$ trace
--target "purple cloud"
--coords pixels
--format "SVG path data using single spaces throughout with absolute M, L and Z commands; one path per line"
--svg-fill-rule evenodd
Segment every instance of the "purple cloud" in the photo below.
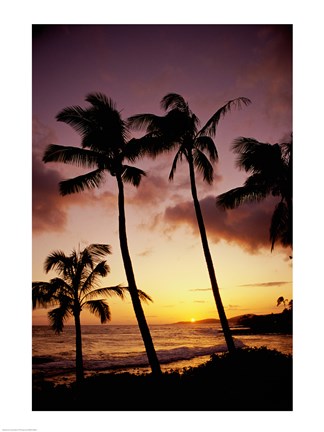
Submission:
M 215 196 L 208 196 L 201 200 L 201 206 L 207 231 L 208 238 L 215 243 L 224 240 L 229 243 L 235 243 L 250 253 L 255 253 L 263 248 L 270 249 L 269 230 L 272 215 L 276 201 L 273 197 L 259 203 L 252 203 L 243 205 L 237 209 L 229 210 L 222 210 L 215 205 Z M 180 224 L 185 224 L 189 226 L 195 234 L 198 234 L 198 228 L 192 201 L 184 201 L 172 207 L 168 207 L 164 214 L 164 221 L 171 230 L 176 228 Z

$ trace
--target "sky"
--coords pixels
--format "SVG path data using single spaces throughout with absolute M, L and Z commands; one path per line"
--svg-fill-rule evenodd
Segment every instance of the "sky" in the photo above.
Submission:
M 269 228 L 271 215 L 277 200 L 272 198 L 261 203 L 246 205 L 234 210 L 224 211 L 217 208 L 215 202 L 216 196 L 234 187 L 242 185 L 247 175 L 236 167 L 236 157 L 231 148 L 234 139 L 240 136 L 255 138 L 259 141 L 273 144 L 287 139 L 292 132 L 292 25 L 155 25 L 55 25 L 34 27 L 32 53 L 32 281 L 48 280 L 56 276 L 55 272 L 44 274 L 43 267 L 46 256 L 54 250 L 62 250 L 68 255 L 73 248 L 83 248 L 92 243 L 106 243 L 112 246 L 112 254 L 106 258 L 112 271 L 102 282 L 103 287 L 127 283 L 119 247 L 116 185 L 114 179 L 107 175 L 104 185 L 99 189 L 62 197 L 58 191 L 58 182 L 87 171 L 83 169 L 58 163 L 43 164 L 42 157 L 48 144 L 80 146 L 80 137 L 70 126 L 56 121 L 55 117 L 62 108 L 74 105 L 87 106 L 86 95 L 92 92 L 102 92 L 114 100 L 123 119 L 138 113 L 164 114 L 160 107 L 161 98 L 170 92 L 182 95 L 203 126 L 215 111 L 231 99 L 245 96 L 252 101 L 251 105 L 229 112 L 219 123 L 215 139 L 219 160 L 214 166 L 215 173 L 213 185 L 205 184 L 197 173 L 198 193 L 206 226 L 211 252 L 227 318 L 248 313 L 275 313 L 283 310 L 276 305 L 277 297 L 292 298 L 292 270 L 291 251 L 278 246 L 271 253 L 269 239 Z M 148 173 L 138 189 L 125 185 L 125 199 L 128 242 L 138 287 L 152 297 L 153 303 L 143 305 L 148 324 L 157 324 L 218 317 L 211 289 L 194 213 L 190 189 L 188 167 L 184 162 L 179 165 L 173 182 L 167 181 L 174 153 L 155 158 L 139 160 L 135 165 Z M 136 324 L 130 299 L 108 298 L 112 316 L 111 324 Z M 33 311 L 33 324 L 48 324 L 47 309 Z M 97 324 L 99 319 L 83 311 L 81 317 L 83 324 Z M 142 132 L 133 132 L 133 136 L 140 136 Z

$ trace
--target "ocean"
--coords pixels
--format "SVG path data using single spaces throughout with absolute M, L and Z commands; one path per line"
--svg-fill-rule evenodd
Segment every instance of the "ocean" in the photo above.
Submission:
M 112 325 L 82 325 L 82 345 L 85 376 L 100 373 L 115 371 L 129 371 L 133 373 L 150 372 L 143 342 L 137 325 Z M 227 350 L 224 337 L 219 324 L 211 324 L 189 323 L 187 324 L 151 325 L 150 329 L 154 345 L 163 371 L 180 370 L 185 367 L 193 367 L 208 361 L 211 354 L 224 352 Z M 75 380 L 75 333 L 74 326 L 65 326 L 63 332 L 57 336 L 48 326 L 33 326 L 32 333 L 33 379 L 44 378 L 57 384 L 69 383 Z M 240 347 L 258 347 L 265 346 L 271 349 L 275 349 L 286 354 L 292 354 L 292 335 L 267 334 L 265 335 L 240 335 L 234 336 L 235 346 Z

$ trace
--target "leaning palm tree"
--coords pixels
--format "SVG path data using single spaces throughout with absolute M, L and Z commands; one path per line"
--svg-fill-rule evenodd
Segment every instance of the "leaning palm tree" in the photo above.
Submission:
M 91 104 L 85 109 L 78 106 L 67 107 L 57 114 L 57 120 L 70 124 L 82 137 L 81 148 L 53 144 L 48 146 L 43 157 L 43 162 L 61 162 L 95 169 L 83 175 L 60 182 L 60 194 L 65 195 L 80 192 L 86 189 L 90 189 L 100 186 L 106 172 L 116 179 L 118 188 L 119 232 L 120 247 L 132 303 L 153 375 L 161 375 L 161 369 L 139 296 L 127 241 L 124 195 L 124 183 L 128 182 L 138 187 L 145 172 L 135 167 L 125 164 L 125 160 L 134 161 L 138 155 L 134 152 L 134 147 L 128 144 L 128 131 L 126 123 L 123 121 L 112 100 L 101 93 L 90 93 L 85 100 Z
M 253 138 L 239 137 L 234 142 L 232 147 L 234 151 L 238 156 L 236 163 L 239 169 L 243 169 L 250 174 L 243 186 L 232 189 L 218 196 L 216 201 L 218 206 L 225 208 L 232 209 L 237 207 L 244 203 L 263 200 L 270 195 L 280 198 L 273 212 L 270 228 L 270 232 L 271 252 L 276 242 L 281 243 L 284 247 L 291 246 L 293 242 L 292 235 L 292 136 L 289 142 L 273 144 L 263 143 L 259 142 Z
M 48 314 L 52 329 L 57 333 L 62 333 L 64 326 L 64 321 L 70 317 L 74 317 L 76 344 L 76 380 L 79 384 L 84 379 L 84 373 L 82 353 L 82 343 L 80 315 L 82 310 L 87 309 L 99 318 L 102 324 L 111 320 L 111 314 L 109 306 L 103 298 L 97 300 L 98 296 L 116 295 L 124 299 L 124 293 L 127 288 L 119 286 L 107 287 L 99 287 L 99 278 L 107 276 L 109 267 L 105 260 L 100 259 L 110 253 L 110 246 L 103 244 L 92 244 L 80 251 L 73 250 L 68 257 L 62 250 L 52 251 L 47 257 L 44 264 L 44 270 L 47 274 L 51 270 L 57 271 L 59 277 L 53 278 L 49 282 L 37 281 L 32 283 L 32 300 L 33 308 L 39 307 L 56 306 Z M 151 299 L 141 291 L 140 296 L 145 300 Z
M 181 95 L 171 93 L 162 98 L 161 106 L 166 112 L 166 116 L 159 116 L 152 114 L 140 114 L 133 116 L 128 119 L 130 126 L 137 129 L 146 128 L 146 133 L 144 137 L 134 141 L 139 153 L 155 157 L 161 153 L 177 150 L 168 179 L 173 181 L 178 162 L 184 158 L 188 163 L 192 196 L 203 249 L 215 301 L 227 345 L 229 351 L 234 351 L 235 347 L 221 298 L 209 246 L 201 208 L 198 198 L 195 175 L 195 168 L 203 175 L 203 179 L 210 185 L 213 181 L 213 164 L 219 157 L 212 137 L 216 134 L 216 127 L 221 117 L 233 108 L 252 103 L 249 99 L 242 97 L 231 100 L 215 112 L 203 127 L 199 129 L 199 119 L 189 108 L 188 104 Z

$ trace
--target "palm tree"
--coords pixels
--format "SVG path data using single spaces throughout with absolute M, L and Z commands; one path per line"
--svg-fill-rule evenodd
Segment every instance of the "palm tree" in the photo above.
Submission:
M 201 238 L 204 254 L 209 274 L 212 289 L 227 346 L 229 351 L 234 351 L 235 347 L 222 302 L 207 238 L 206 231 L 197 192 L 195 176 L 195 168 L 203 175 L 203 179 L 210 185 L 213 181 L 213 164 L 219 157 L 212 137 L 215 136 L 217 124 L 222 117 L 234 107 L 239 107 L 252 103 L 249 99 L 242 97 L 230 101 L 218 109 L 202 128 L 198 129 L 199 119 L 189 108 L 188 104 L 181 95 L 170 93 L 163 97 L 160 105 L 166 112 L 165 116 L 159 116 L 152 114 L 140 114 L 133 116 L 128 119 L 130 126 L 137 129 L 146 128 L 146 135 L 136 141 L 139 153 L 155 157 L 161 153 L 176 150 L 176 154 L 170 171 L 169 180 L 173 180 L 178 162 L 184 158 L 188 162 L 192 197 Z
M 105 277 L 109 271 L 109 267 L 105 260 L 101 260 L 105 255 L 110 253 L 110 246 L 103 244 L 92 244 L 81 251 L 72 250 L 71 254 L 67 256 L 60 250 L 54 251 L 47 256 L 44 265 L 44 270 L 47 274 L 50 270 L 56 270 L 59 276 L 50 280 L 49 282 L 42 282 L 38 281 L 32 283 L 32 298 L 33 310 L 37 307 L 57 306 L 48 313 L 52 329 L 57 333 L 63 332 L 64 322 L 68 317 L 73 316 L 75 325 L 76 349 L 76 379 L 79 384 L 84 378 L 83 360 L 82 357 L 82 343 L 80 314 L 83 309 L 88 309 L 90 312 L 99 317 L 102 324 L 110 321 L 111 315 L 109 306 L 104 299 L 95 299 L 99 296 L 110 296 L 114 294 L 122 298 L 124 297 L 124 292 L 126 288 L 118 286 L 98 288 L 98 281 L 100 277 Z M 144 295 L 143 298 L 149 300 L 148 296 Z
M 128 133 L 127 125 L 122 119 L 113 101 L 101 93 L 90 93 L 85 99 L 91 106 L 84 109 L 79 106 L 73 106 L 65 108 L 56 116 L 57 120 L 71 125 L 82 136 L 81 148 L 53 144 L 48 146 L 43 157 L 43 162 L 61 162 L 95 169 L 83 175 L 60 182 L 60 194 L 66 195 L 97 187 L 101 184 L 106 172 L 116 178 L 118 189 L 119 232 L 120 247 L 126 275 L 128 283 L 128 287 L 137 321 L 145 347 L 152 374 L 161 375 L 161 370 L 148 325 L 145 317 L 136 283 L 127 240 L 124 195 L 124 182 L 132 183 L 137 188 L 145 172 L 135 167 L 125 164 L 124 160 L 134 161 L 138 155 L 134 152 L 135 148 L 127 143 Z
M 235 140 L 232 147 L 234 151 L 238 156 L 236 164 L 241 169 L 243 169 L 250 174 L 243 186 L 232 189 L 218 196 L 216 201 L 218 206 L 231 209 L 235 208 L 246 202 L 260 201 L 270 195 L 280 198 L 273 212 L 270 228 L 270 232 L 271 252 L 276 242 L 280 242 L 284 246 L 292 246 L 293 241 L 292 236 L 292 135 L 290 141 L 279 144 L 271 144 L 259 142 L 253 138 L 240 137 Z

